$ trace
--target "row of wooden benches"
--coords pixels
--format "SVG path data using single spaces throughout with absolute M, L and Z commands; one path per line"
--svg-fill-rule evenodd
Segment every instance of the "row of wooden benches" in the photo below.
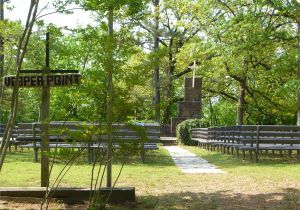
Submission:
M 72 122 L 49 122 L 49 134 L 50 148 L 68 148 L 87 149 L 89 152 L 100 148 L 105 150 L 107 146 L 107 137 L 105 129 L 105 126 L 94 123 Z M 142 161 L 144 161 L 145 151 L 158 149 L 157 143 L 160 141 L 160 128 L 158 124 L 150 123 L 136 123 L 134 124 L 113 124 L 113 148 L 118 148 L 120 144 L 137 144 L 140 149 Z M 19 123 L 15 127 L 12 135 L 11 142 L 16 147 L 18 146 L 22 148 L 33 148 L 35 152 L 35 161 L 38 161 L 38 151 L 39 151 L 43 125 L 40 123 Z M 90 157 L 88 161 L 91 161 Z
M 273 154 L 275 150 L 280 152 L 284 151 L 288 151 L 289 155 L 291 155 L 293 151 L 296 151 L 298 160 L 300 160 L 300 126 L 268 125 L 244 125 L 242 126 L 230 126 L 222 127 L 200 128 L 193 128 L 191 131 L 191 136 L 192 140 L 197 141 L 199 146 L 209 149 L 213 150 L 215 149 L 220 150 L 225 153 L 225 152 L 233 154 L 235 150 L 238 157 L 241 150 L 245 160 L 245 152 L 248 151 L 251 158 L 253 151 L 255 156 L 255 161 L 258 162 L 259 156 L 260 151 L 272 151 Z

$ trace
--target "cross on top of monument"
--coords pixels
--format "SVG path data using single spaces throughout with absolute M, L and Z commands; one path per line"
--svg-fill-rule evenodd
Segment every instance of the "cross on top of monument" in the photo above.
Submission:
M 192 86 L 194 89 L 195 85 L 195 81 L 196 67 L 196 60 L 194 60 L 193 73 L 192 82 Z

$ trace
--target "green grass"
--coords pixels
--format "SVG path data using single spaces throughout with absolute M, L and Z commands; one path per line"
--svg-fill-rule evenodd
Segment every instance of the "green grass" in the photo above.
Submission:
M 130 158 L 126 165 L 116 186 L 132 186 L 136 187 L 137 202 L 134 204 L 129 204 L 125 206 L 112 206 L 111 209 L 223 209 L 299 209 L 300 203 L 300 165 L 295 158 L 274 158 L 262 157 L 262 160 L 257 164 L 252 161 L 243 161 L 239 158 L 214 152 L 203 150 L 196 147 L 183 147 L 206 159 L 226 171 L 226 174 L 183 174 L 174 164 L 167 151 L 161 148 L 157 151 L 151 151 L 147 153 L 145 162 L 143 165 L 138 157 Z M 33 153 L 30 151 L 14 152 L 8 154 L 3 170 L 0 174 L 0 186 L 39 186 L 39 175 L 40 167 L 39 163 L 33 163 Z M 62 186 L 83 187 L 88 187 L 91 174 L 91 165 L 87 164 L 83 160 L 75 164 L 62 182 Z M 114 178 L 116 177 L 121 165 L 118 158 L 113 165 Z M 64 164 L 58 163 L 54 167 L 53 178 L 59 171 Z

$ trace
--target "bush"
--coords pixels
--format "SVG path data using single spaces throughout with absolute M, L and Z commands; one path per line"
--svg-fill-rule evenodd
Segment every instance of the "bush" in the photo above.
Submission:
M 177 125 L 176 130 L 176 136 L 180 144 L 189 145 L 197 145 L 197 142 L 191 140 L 191 138 L 190 133 L 192 128 L 198 128 L 205 127 L 209 127 L 209 123 L 203 119 L 188 119 L 190 120 L 186 120 Z

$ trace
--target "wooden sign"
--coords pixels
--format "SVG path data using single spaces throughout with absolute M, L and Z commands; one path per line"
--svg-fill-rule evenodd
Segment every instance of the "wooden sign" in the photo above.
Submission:
M 59 75 L 50 75 L 44 76 L 40 75 L 24 76 L 19 76 L 19 87 L 57 87 L 66 86 L 79 85 L 81 76 L 80 74 L 63 74 Z M 3 79 L 3 85 L 6 87 L 12 87 L 15 85 L 16 77 L 14 76 L 5 76 Z

